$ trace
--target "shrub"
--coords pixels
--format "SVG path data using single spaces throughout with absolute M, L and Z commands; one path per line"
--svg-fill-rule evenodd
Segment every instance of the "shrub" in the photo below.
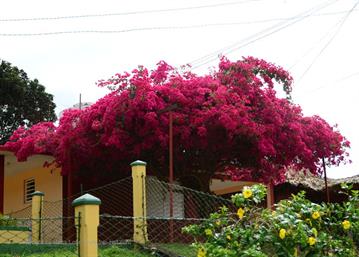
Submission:
M 16 226 L 17 224 L 16 220 L 8 216 L 4 215 L 0 213 L 0 227 L 7 226 Z
M 256 257 L 275 256 L 279 257 L 294 256 L 325 256 L 352 257 L 359 256 L 358 246 L 359 230 L 359 202 L 358 191 L 353 189 L 349 186 L 343 186 L 344 193 L 348 194 L 348 201 L 342 203 L 316 204 L 306 199 L 304 192 L 294 195 L 288 200 L 284 200 L 276 204 L 274 211 L 258 207 L 258 204 L 266 197 L 266 188 L 262 185 L 255 185 L 251 187 L 245 187 L 243 192 L 232 196 L 232 200 L 238 209 L 234 212 L 225 207 L 210 215 L 209 219 L 199 225 L 192 225 L 185 227 L 183 231 L 194 236 L 196 240 L 194 244 L 198 251 L 197 257 L 219 256 L 224 257 L 246 256 Z

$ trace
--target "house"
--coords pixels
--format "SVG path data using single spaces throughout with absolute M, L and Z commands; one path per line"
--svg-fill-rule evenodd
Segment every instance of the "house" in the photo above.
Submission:
M 293 194 L 295 194 L 301 191 L 305 191 L 308 199 L 314 202 L 318 203 L 327 201 L 325 182 L 324 178 L 315 176 L 309 172 L 306 173 L 302 172 L 288 172 L 287 175 L 286 182 L 276 186 L 274 189 L 275 202 L 285 199 L 289 198 Z M 352 184 L 353 188 L 359 190 L 359 175 L 349 177 L 336 179 L 328 178 L 327 180 L 330 202 L 340 202 L 345 201 L 347 197 L 343 194 L 340 193 L 342 183 Z
M 13 213 L 13 216 L 25 217 L 29 217 L 31 213 L 30 205 L 31 203 L 31 194 L 36 191 L 42 191 L 46 196 L 46 201 L 57 201 L 63 199 L 63 178 L 60 173 L 61 169 L 50 166 L 51 167 L 44 167 L 45 162 L 50 163 L 54 160 L 52 156 L 44 155 L 37 155 L 31 156 L 26 162 L 18 162 L 15 155 L 11 152 L 0 149 L 0 213 L 8 214 Z M 59 207 L 57 211 L 61 215 L 62 211 Z
M 307 199 L 317 203 L 326 202 L 327 198 L 324 178 L 316 176 L 309 172 L 305 173 L 301 171 L 299 172 L 288 171 L 286 175 L 286 182 L 273 186 L 269 186 L 267 194 L 270 196 L 267 199 L 267 205 L 270 206 L 280 201 L 281 200 L 290 198 L 292 194 L 296 194 L 305 190 Z M 249 186 L 254 184 L 254 182 L 246 181 L 231 181 L 228 179 L 213 179 L 210 186 L 210 190 L 217 195 L 224 196 L 233 194 L 242 190 L 243 186 Z M 354 189 L 359 190 L 359 175 L 350 177 L 337 179 L 328 178 L 327 180 L 330 202 L 341 202 L 347 199 L 346 195 L 340 193 L 342 183 L 352 184 Z
M 29 217 L 31 213 L 30 205 L 31 195 L 34 191 L 42 191 L 45 195 L 45 201 L 53 204 L 44 204 L 44 215 L 55 217 L 72 215 L 72 209 L 66 209 L 79 191 L 78 188 L 74 188 L 74 184 L 79 187 L 70 176 L 61 176 L 61 169 L 53 166 L 48 167 L 44 167 L 44 163 L 50 163 L 54 160 L 52 156 L 46 155 L 37 155 L 31 156 L 26 162 L 18 162 L 14 154 L 1 148 L 0 151 L 0 212 L 17 217 Z M 271 206 L 276 202 L 289 197 L 293 194 L 303 190 L 307 191 L 307 197 L 314 202 L 321 202 L 326 200 L 326 195 L 324 185 L 324 179 L 313 175 L 309 173 L 305 174 L 301 172 L 292 173 L 288 173 L 286 182 L 276 186 L 268 185 L 267 198 L 267 206 Z M 124 179 L 115 186 L 105 188 L 92 192 L 106 203 L 101 206 L 101 210 L 105 213 L 131 216 L 132 207 L 129 205 L 125 208 L 122 206 L 123 213 L 115 213 L 115 207 L 111 198 L 116 194 L 118 202 L 129 201 L 131 198 L 132 186 L 131 181 Z M 160 183 L 154 182 L 155 183 L 147 188 L 152 192 L 148 196 L 148 214 L 151 216 L 157 216 L 161 213 L 163 217 L 168 217 L 169 213 L 169 194 L 168 189 L 164 189 Z M 246 181 L 230 181 L 229 179 L 217 178 L 212 178 L 209 187 L 209 191 L 214 194 L 220 196 L 228 196 L 234 193 L 241 191 L 243 187 L 252 185 L 256 182 Z M 343 196 L 338 193 L 342 182 L 354 183 L 357 189 L 359 186 L 359 175 L 351 178 L 343 179 L 328 179 L 328 184 L 332 201 L 340 201 L 344 200 Z M 179 218 L 184 218 L 186 206 L 185 196 L 176 191 L 173 198 L 176 203 L 177 209 L 174 214 Z M 69 199 L 65 205 L 63 199 Z M 191 180 L 193 184 L 194 179 Z

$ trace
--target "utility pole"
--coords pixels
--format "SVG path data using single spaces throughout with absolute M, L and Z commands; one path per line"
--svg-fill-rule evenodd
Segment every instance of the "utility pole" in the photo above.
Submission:
M 80 92 L 79 99 L 79 110 L 83 109 L 82 108 L 82 103 L 81 94 Z
M 174 212 L 173 207 L 173 162 L 173 115 L 172 110 L 170 110 L 169 115 L 169 173 L 170 195 L 170 241 L 173 242 L 174 230 L 173 225 L 174 227 L 173 220 L 173 216 Z
M 173 110 L 177 109 L 178 108 L 177 104 L 173 104 L 158 112 L 158 114 L 163 114 L 161 113 L 169 112 L 169 165 L 169 217 L 170 241 L 171 242 L 175 241 L 174 240 L 174 226 L 173 222 L 174 210 L 174 206 L 173 183 L 174 179 L 173 164 Z

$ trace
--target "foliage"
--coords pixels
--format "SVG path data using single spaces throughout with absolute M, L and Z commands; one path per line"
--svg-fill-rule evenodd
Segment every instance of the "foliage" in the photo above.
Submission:
M 3 226 L 16 226 L 17 224 L 16 220 L 6 215 L 4 215 L 0 213 L 0 227 Z
M 37 79 L 30 80 L 25 72 L 5 61 L 0 60 L 0 144 L 5 143 L 16 129 L 20 126 L 24 126 L 29 127 L 41 121 L 56 121 L 56 116 L 54 112 L 55 106 L 52 95 L 45 92 L 45 87 L 40 84 Z
M 359 255 L 359 191 L 347 187 L 348 201 L 340 204 L 315 204 L 306 199 L 304 191 L 294 196 L 290 199 L 279 202 L 275 207 L 275 211 L 260 208 L 256 205 L 265 198 L 266 190 L 263 185 L 256 185 L 246 189 L 252 192 L 252 196 L 246 197 L 243 192 L 232 196 L 232 201 L 238 208 L 237 214 L 230 212 L 226 207 L 222 207 L 218 212 L 211 214 L 210 218 L 201 224 L 188 226 L 183 229 L 185 233 L 191 234 L 197 239 L 195 245 L 198 251 L 197 257 L 211 257 L 222 256 L 230 257 L 241 256 L 262 257 L 269 256 L 273 257 L 306 256 L 323 256 L 354 257 Z
M 290 101 L 292 77 L 285 70 L 271 63 L 251 57 L 232 62 L 224 58 L 220 61 L 218 70 L 210 74 L 200 76 L 188 71 L 177 71 L 164 62 L 160 62 L 156 70 L 150 71 L 141 66 L 130 73 L 117 74 L 109 80 L 100 81 L 99 86 L 110 88 L 113 91 L 85 110 L 70 110 L 64 113 L 57 128 L 47 123 L 41 123 L 29 129 L 18 129 L 4 147 L 15 152 L 19 160 L 23 160 L 35 153 L 48 152 L 54 155 L 64 174 L 74 171 L 78 174 L 94 172 L 98 176 L 103 176 L 109 173 L 128 170 L 128 164 L 137 159 L 145 160 L 149 163 L 148 170 L 159 176 L 167 174 L 169 134 L 168 132 L 170 112 L 173 117 L 174 156 L 176 160 L 175 174 L 178 178 L 196 172 L 211 175 L 218 171 L 226 172 L 234 180 L 242 179 L 278 182 L 283 180 L 286 169 L 290 167 L 295 170 L 305 168 L 313 173 L 320 172 L 322 158 L 326 158 L 327 164 L 338 165 L 346 160 L 346 149 L 350 143 L 335 129 L 318 116 L 310 117 L 303 116 L 301 108 Z M 275 85 L 283 87 L 287 100 L 276 96 Z

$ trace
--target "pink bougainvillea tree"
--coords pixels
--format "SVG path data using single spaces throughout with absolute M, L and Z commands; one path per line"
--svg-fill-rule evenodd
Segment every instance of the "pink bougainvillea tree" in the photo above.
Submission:
M 292 78 L 283 68 L 259 59 L 250 57 L 234 62 L 222 57 L 217 71 L 202 76 L 186 71 L 179 72 L 164 62 L 159 63 L 156 70 L 150 71 L 142 66 L 129 73 L 118 74 L 107 80 L 98 81 L 99 86 L 109 88 L 111 92 L 86 109 L 66 111 L 56 127 L 50 123 L 40 123 L 27 130 L 21 128 L 16 131 L 5 147 L 14 152 L 20 160 L 25 160 L 28 156 L 38 153 L 47 153 L 53 155 L 65 174 L 72 172 L 81 175 L 101 176 L 126 173 L 130 162 L 139 159 L 147 161 L 149 170 L 153 174 L 164 177 L 168 175 L 169 121 L 169 111 L 173 115 L 175 174 L 176 179 L 189 174 L 229 174 L 233 180 L 248 179 L 277 183 L 283 180 L 286 169 L 300 170 L 305 169 L 313 173 L 321 172 L 321 161 L 323 157 L 328 164 L 336 165 L 346 161 L 348 142 L 337 130 L 318 116 L 304 117 L 300 107 L 290 101 Z M 279 86 L 283 88 L 288 98 L 277 97 L 275 89 Z

